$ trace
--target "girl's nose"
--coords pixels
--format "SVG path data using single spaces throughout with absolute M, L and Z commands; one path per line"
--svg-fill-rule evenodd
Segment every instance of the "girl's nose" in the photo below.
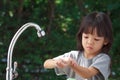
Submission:
M 93 39 L 91 38 L 89 38 L 87 42 L 88 44 L 92 45 L 93 43 Z

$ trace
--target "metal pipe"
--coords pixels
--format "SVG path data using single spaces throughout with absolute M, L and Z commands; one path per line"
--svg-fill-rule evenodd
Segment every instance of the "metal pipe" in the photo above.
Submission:
M 7 58 L 7 62 L 6 75 L 6 80 L 12 80 L 13 78 L 12 79 L 13 74 L 12 71 L 13 73 L 12 64 L 12 55 L 14 46 L 18 38 L 22 33 L 22 32 L 28 28 L 28 27 L 32 27 L 36 28 L 38 37 L 41 37 L 45 35 L 45 33 L 40 27 L 40 26 L 34 23 L 27 23 L 23 25 L 16 33 L 12 39 L 10 45 L 9 46 Z

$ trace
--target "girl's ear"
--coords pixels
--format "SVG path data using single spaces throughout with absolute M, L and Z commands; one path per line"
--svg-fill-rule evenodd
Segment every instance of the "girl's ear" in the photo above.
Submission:
M 109 41 L 106 39 L 105 38 L 104 45 L 107 45 Z

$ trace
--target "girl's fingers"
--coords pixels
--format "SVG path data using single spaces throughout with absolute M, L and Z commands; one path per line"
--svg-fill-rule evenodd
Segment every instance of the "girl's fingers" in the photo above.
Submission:
M 59 59 L 56 64 L 58 64 L 56 65 L 60 68 L 63 68 L 67 66 L 67 62 L 62 59 Z
M 63 68 L 64 66 L 65 65 L 61 62 L 57 62 L 57 65 L 59 68 Z
M 56 62 L 56 67 L 61 68 L 67 67 L 68 66 L 72 66 L 76 64 L 77 63 L 73 60 L 75 59 L 69 58 L 64 59 L 66 58 L 61 58 L 63 59 L 58 59 Z

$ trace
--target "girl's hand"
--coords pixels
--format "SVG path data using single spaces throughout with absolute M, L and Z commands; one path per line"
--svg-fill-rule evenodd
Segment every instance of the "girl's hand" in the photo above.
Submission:
M 75 60 L 69 57 L 66 57 L 56 60 L 56 65 L 58 68 L 62 68 L 74 65 L 76 64 Z
M 56 67 L 61 68 L 67 67 L 69 65 L 68 62 L 69 61 L 65 61 L 68 59 L 62 58 L 58 59 L 56 61 Z

